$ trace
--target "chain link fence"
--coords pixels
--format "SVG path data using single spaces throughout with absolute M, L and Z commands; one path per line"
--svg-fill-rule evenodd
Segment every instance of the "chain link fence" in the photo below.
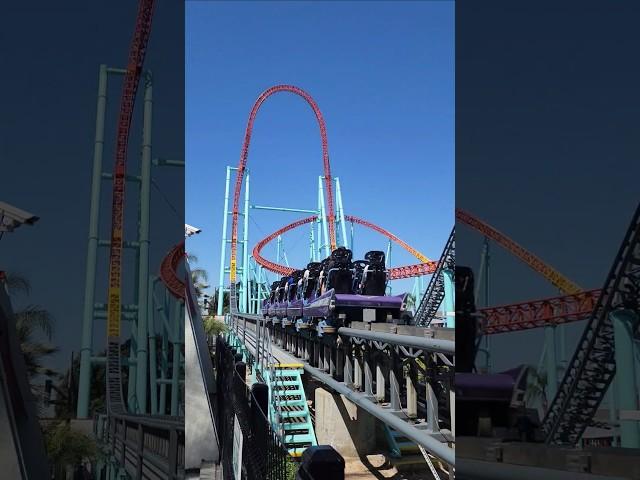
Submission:
M 297 464 L 290 456 L 279 438 L 272 429 L 267 417 L 268 399 L 266 385 L 257 383 L 249 387 L 245 381 L 247 368 L 251 369 L 253 365 L 242 362 L 242 357 L 224 341 L 222 335 L 216 338 L 215 363 L 217 374 L 217 419 L 224 475 L 224 480 L 295 480 Z

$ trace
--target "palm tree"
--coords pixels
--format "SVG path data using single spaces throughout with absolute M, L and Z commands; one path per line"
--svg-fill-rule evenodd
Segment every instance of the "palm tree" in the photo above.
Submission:
M 209 315 L 216 315 L 217 313 L 218 304 L 219 286 L 215 291 L 211 301 L 209 303 L 209 307 L 208 309 Z M 228 290 L 223 292 L 222 311 L 223 315 L 229 312 L 229 294 Z
M 49 343 L 53 334 L 55 320 L 49 312 L 37 305 L 30 304 L 14 312 L 16 331 L 24 358 L 31 389 L 36 397 L 43 397 L 43 387 L 34 382 L 39 375 L 55 379 L 58 375 L 56 371 L 46 367 L 47 357 L 58 351 L 58 348 Z M 30 284 L 27 279 L 17 274 L 10 273 L 6 274 L 6 283 L 11 295 L 20 294 L 29 295 L 31 290 Z M 44 335 L 46 342 L 37 338 Z
M 207 280 L 208 282 L 208 274 L 206 270 L 199 268 L 195 268 L 191 270 L 191 280 L 195 290 L 199 304 L 203 306 L 204 293 L 204 289 L 208 287 Z M 198 261 L 197 255 L 192 254 L 187 254 L 187 259 L 190 265 L 195 265 Z
M 44 433 L 48 455 L 54 471 L 55 478 L 67 478 L 66 471 L 68 467 L 76 467 L 80 466 L 87 461 L 94 461 L 102 456 L 96 442 L 93 438 L 72 429 L 68 421 L 63 421 L 51 425 L 46 428 Z

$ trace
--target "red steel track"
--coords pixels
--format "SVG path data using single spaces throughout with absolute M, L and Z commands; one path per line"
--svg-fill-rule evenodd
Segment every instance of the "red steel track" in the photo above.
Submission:
M 523 330 L 584 320 L 591 314 L 600 295 L 601 290 L 597 289 L 568 295 L 508 305 L 485 308 L 479 311 L 485 315 L 485 325 L 483 332 L 488 335 Z
M 253 126 L 259 108 L 266 99 L 277 92 L 290 92 L 302 97 L 311 107 L 316 117 L 319 126 L 321 139 L 324 170 L 324 177 L 327 199 L 327 213 L 330 242 L 332 250 L 336 247 L 335 221 L 333 201 L 333 193 L 325 122 L 318 106 L 311 96 L 306 92 L 298 87 L 290 85 L 276 85 L 264 91 L 255 102 L 250 113 L 246 130 L 236 177 L 232 214 L 231 245 L 230 272 L 230 283 L 236 282 L 238 218 L 239 206 L 243 177 L 246 165 Z
M 493 334 L 518 331 L 583 320 L 590 315 L 600 294 L 600 289 L 584 291 L 574 283 L 536 256 L 493 227 L 461 209 L 456 209 L 456 219 L 491 239 L 522 260 L 535 271 L 543 276 L 567 295 L 481 309 L 486 320 L 484 334 Z M 389 268 L 389 279 L 398 279 L 430 274 L 434 272 L 437 262 L 431 260 L 388 231 L 372 223 L 354 216 L 345 216 L 345 220 L 371 228 L 399 244 L 424 263 Z M 253 250 L 253 255 L 256 262 L 268 270 L 281 275 L 288 275 L 296 269 L 266 260 L 261 254 L 263 247 L 278 236 L 290 230 L 317 220 L 315 215 L 297 221 L 283 227 L 257 243 Z
M 599 289 L 585 291 L 533 254 L 529 252 L 501 232 L 470 214 L 460 209 L 456 209 L 456 219 L 469 226 L 491 239 L 522 260 L 534 270 L 542 275 L 555 286 L 567 295 L 524 302 L 508 305 L 484 308 L 480 310 L 486 321 L 484 329 L 484 334 L 493 334 L 523 330 L 577 321 L 586 319 L 592 312 L 600 294 Z
M 365 220 L 352 216 L 345 216 L 345 220 L 371 228 L 399 244 L 408 251 L 422 261 L 422 263 L 397 267 L 393 267 L 388 269 L 390 279 L 397 279 L 414 277 L 434 273 L 437 263 L 431 260 L 390 232 Z M 280 235 L 290 230 L 317 220 L 317 216 L 310 216 L 287 225 L 276 231 L 258 242 L 254 248 L 252 254 L 257 263 L 261 265 L 268 270 L 284 276 L 294 272 L 294 268 L 272 262 L 262 257 L 261 252 L 262 248 L 271 241 Z
M 584 290 L 574 283 L 536 256 L 496 229 L 466 212 L 457 208 L 456 211 L 456 218 L 499 244 L 508 251 L 522 260 L 534 270 L 542 275 L 561 291 L 567 294 L 575 294 Z
M 173 247 L 164 258 L 161 264 L 159 276 L 169 292 L 176 298 L 181 299 L 185 299 L 185 291 L 186 285 L 180 278 L 177 273 L 178 266 L 185 256 L 185 243 L 183 241 Z

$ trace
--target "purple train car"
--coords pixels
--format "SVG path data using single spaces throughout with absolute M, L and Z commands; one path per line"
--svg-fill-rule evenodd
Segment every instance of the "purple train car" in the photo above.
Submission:
M 387 283 L 387 275 L 384 252 L 378 251 L 369 251 L 365 256 L 365 260 L 351 261 L 352 252 L 344 247 L 340 247 L 332 252 L 331 256 L 322 261 L 309 263 L 304 271 L 299 270 L 273 284 L 271 296 L 263 302 L 262 310 L 265 317 L 283 320 L 283 325 L 297 322 L 297 328 L 308 328 L 311 322 L 324 320 L 327 326 L 323 330 L 329 333 L 337 327 L 356 321 L 383 322 L 392 318 L 410 319 L 406 307 L 407 294 L 392 296 L 385 295 Z

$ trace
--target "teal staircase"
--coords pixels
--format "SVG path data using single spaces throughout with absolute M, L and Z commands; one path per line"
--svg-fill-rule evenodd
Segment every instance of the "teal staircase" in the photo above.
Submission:
M 394 458 L 401 458 L 405 455 L 413 455 L 420 454 L 420 450 L 417 444 L 400 433 L 388 425 L 384 424 L 384 433 L 388 443 L 391 457 Z
M 291 456 L 299 457 L 307 447 L 318 445 L 303 387 L 301 375 L 303 371 L 301 365 L 277 365 L 263 373 L 268 386 L 271 400 L 269 410 L 269 418 L 275 431 L 280 433 L 282 439 Z

